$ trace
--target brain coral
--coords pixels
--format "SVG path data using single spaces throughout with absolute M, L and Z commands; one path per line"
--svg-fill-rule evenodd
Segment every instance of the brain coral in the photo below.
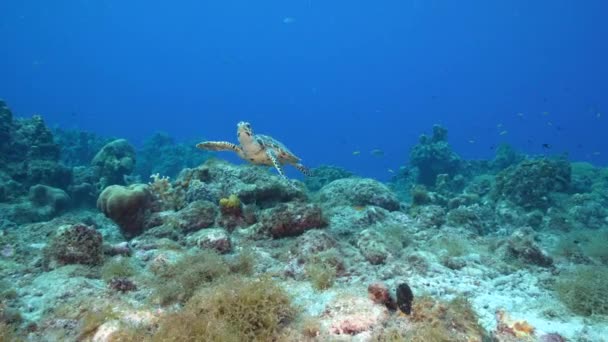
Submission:
M 134 184 L 128 187 L 117 185 L 113 185 L 106 188 L 100 195 L 97 201 L 97 207 L 108 217 L 118 224 L 122 232 L 127 236 L 133 236 L 139 234 L 143 229 L 145 216 L 151 200 L 151 195 L 146 184 Z

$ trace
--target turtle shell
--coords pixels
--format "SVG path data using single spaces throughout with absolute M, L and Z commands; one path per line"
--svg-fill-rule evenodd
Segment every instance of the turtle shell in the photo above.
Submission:
M 300 158 L 293 153 L 283 144 L 270 136 L 259 134 L 255 136 L 255 140 L 265 149 L 270 148 L 274 150 L 279 160 L 283 163 L 296 163 L 300 161 Z

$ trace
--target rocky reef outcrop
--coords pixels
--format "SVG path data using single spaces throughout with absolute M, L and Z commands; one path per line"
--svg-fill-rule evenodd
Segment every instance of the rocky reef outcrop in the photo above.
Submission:
M 425 185 L 430 186 L 435 185 L 437 176 L 441 174 L 446 174 L 452 176 L 456 174 L 461 170 L 462 164 L 462 160 L 451 148 L 447 141 L 447 129 L 438 125 L 434 125 L 432 136 L 421 135 L 419 139 L 419 143 L 413 147 L 410 153 L 410 164 L 418 169 L 418 182 Z
M 26 193 L 30 186 L 40 184 L 52 186 L 65 189 L 71 182 L 71 170 L 59 163 L 59 147 L 54 141 L 51 133 L 45 125 L 41 116 L 35 116 L 29 119 L 15 119 L 6 104 L 0 101 L 0 134 L 2 138 L 0 145 L 0 173 L 5 179 L 18 183 L 11 188 L 21 190 L 20 192 L 11 191 L 11 196 L 15 197 Z

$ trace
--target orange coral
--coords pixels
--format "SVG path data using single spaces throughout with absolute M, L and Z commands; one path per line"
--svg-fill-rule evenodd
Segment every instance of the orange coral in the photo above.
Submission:
M 513 324 L 513 328 L 515 332 L 516 336 L 522 335 L 527 336 L 525 335 L 530 335 L 534 333 L 535 328 L 526 321 L 518 321 Z
M 508 313 L 502 309 L 496 310 L 497 327 L 496 332 L 500 335 L 511 335 L 521 339 L 527 340 L 532 338 L 534 334 L 535 328 L 525 320 L 516 320 L 512 319 Z

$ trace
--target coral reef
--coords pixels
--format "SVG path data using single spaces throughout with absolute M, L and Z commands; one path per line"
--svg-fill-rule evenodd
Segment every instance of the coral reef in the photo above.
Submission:
M 11 196 L 20 196 L 19 189 L 27 189 L 31 186 L 37 184 L 47 185 L 64 189 L 70 184 L 72 176 L 71 170 L 59 163 L 60 151 L 59 146 L 54 142 L 52 134 L 45 125 L 43 119 L 39 116 L 35 116 L 29 119 L 15 119 L 5 103 L 0 101 L 0 134 L 2 138 L 0 145 L 0 174 L 17 184 L 11 187 L 12 191 Z
M 357 246 L 362 254 L 370 263 L 375 265 L 384 263 L 388 257 L 389 253 L 385 244 L 384 243 L 384 237 L 377 230 L 373 229 L 365 229 L 359 233 L 357 241 Z
M 125 176 L 129 175 L 135 170 L 135 150 L 126 139 L 116 139 L 106 144 L 94 157 L 91 163 L 91 165 L 95 167 L 101 183 L 101 188 L 104 188 L 110 185 L 125 185 Z
M 53 217 L 57 214 L 67 209 L 70 205 L 71 200 L 68 194 L 64 191 L 60 189 L 38 184 L 30 188 L 28 198 L 36 207 L 47 207 L 50 212 L 50 217 Z
M 534 160 L 525 160 L 504 170 L 497 175 L 495 188 L 496 196 L 507 199 L 524 208 L 529 209 L 546 209 L 553 204 L 551 197 L 551 192 L 566 192 L 569 188 L 571 174 L 570 165 L 566 160 L 560 159 L 536 159 Z
M 334 166 L 328 165 L 323 165 L 314 169 L 314 172 L 308 177 L 306 177 L 305 182 L 306 186 L 309 191 L 317 191 L 333 181 L 340 179 L 349 178 L 354 176 L 354 174 L 342 168 Z
M 221 198 L 225 198 L 235 194 L 243 204 L 255 204 L 260 207 L 268 208 L 280 203 L 307 199 L 306 195 L 303 191 L 278 180 L 277 176 L 270 173 L 267 168 L 251 165 L 238 167 L 219 160 L 208 160 L 201 166 L 189 169 L 184 169 L 177 178 L 177 182 L 187 184 L 186 197 L 188 201 L 202 199 L 217 203 Z
M 150 177 L 152 181 L 148 184 L 148 188 L 151 194 L 154 198 L 160 210 L 178 210 L 184 207 L 185 203 L 185 195 L 182 188 L 171 183 L 168 177 L 162 177 L 158 174 L 154 174 Z
M 519 153 L 511 146 L 507 144 L 500 144 L 496 150 L 496 154 L 494 158 L 491 162 L 492 169 L 499 171 L 516 164 L 524 160 L 525 156 Z
M 186 233 L 195 231 L 213 226 L 218 215 L 218 209 L 214 204 L 208 201 L 200 200 L 189 203 L 187 206 L 176 213 L 176 218 L 178 221 L 179 228 Z
M 294 203 L 282 204 L 270 209 L 263 211 L 260 216 L 260 221 L 256 230 L 262 234 L 268 234 L 273 237 L 276 238 L 298 235 L 309 229 L 318 228 L 322 228 L 327 224 L 320 207 L 313 204 L 303 204 L 295 201 Z
M 176 143 L 173 138 L 164 133 L 157 133 L 143 142 L 143 146 L 137 150 L 137 164 L 134 172 L 144 179 L 149 177 L 154 174 L 160 174 L 172 177 L 176 177 L 180 173 L 182 169 L 195 167 L 201 164 L 205 161 L 210 158 L 210 154 L 206 153 L 195 147 L 195 142 Z
M 412 165 L 401 167 L 389 183 L 358 177 L 337 167 L 324 166 L 314 170 L 313 176 L 292 186 L 265 167 L 235 164 L 190 154 L 192 148 L 175 144 L 165 135 L 157 135 L 139 152 L 125 141 L 57 130 L 55 142 L 40 118 L 16 120 L 4 105 L 0 106 L 0 306 L 0 338 L 37 341 L 180 341 L 184 340 L 257 341 L 559 341 L 567 340 L 600 341 L 608 332 L 605 297 L 608 260 L 605 244 L 608 232 L 608 172 L 603 168 L 551 158 L 524 157 L 508 146 L 500 147 L 494 160 L 465 161 L 459 158 L 446 143 L 447 130 L 437 127 L 412 150 Z M 137 171 L 144 179 L 152 173 L 149 184 L 137 182 Z
M 338 206 L 348 205 L 360 207 L 368 206 L 376 206 L 392 211 L 399 210 L 400 204 L 395 195 L 383 184 L 377 181 L 370 179 L 364 179 L 349 178 L 333 181 L 318 191 L 319 201 L 327 208 L 334 208 Z
M 410 153 L 410 164 L 418 169 L 418 182 L 427 186 L 434 186 L 438 175 L 443 174 L 454 176 L 460 171 L 462 162 L 459 156 L 453 152 L 447 141 L 447 129 L 437 125 L 433 127 L 433 136 L 421 135 L 419 139 L 419 143 L 413 147 Z
M 188 236 L 187 241 L 188 244 L 196 246 L 203 249 L 209 249 L 214 250 L 222 254 L 230 252 L 232 248 L 231 240 L 229 234 L 225 229 L 221 228 L 210 228 L 208 229 L 203 229 L 195 233 Z
M 512 257 L 520 260 L 525 264 L 531 264 L 545 267 L 549 267 L 553 265 L 553 261 L 551 257 L 536 244 L 531 236 L 522 230 L 519 230 L 514 232 L 507 242 L 507 254 Z
M 52 132 L 55 142 L 60 146 L 60 159 L 64 165 L 71 167 L 85 166 L 89 165 L 97 153 L 108 143 L 116 139 L 110 138 L 106 138 L 99 136 L 92 132 L 69 129 L 63 129 L 59 127 L 52 128 Z

